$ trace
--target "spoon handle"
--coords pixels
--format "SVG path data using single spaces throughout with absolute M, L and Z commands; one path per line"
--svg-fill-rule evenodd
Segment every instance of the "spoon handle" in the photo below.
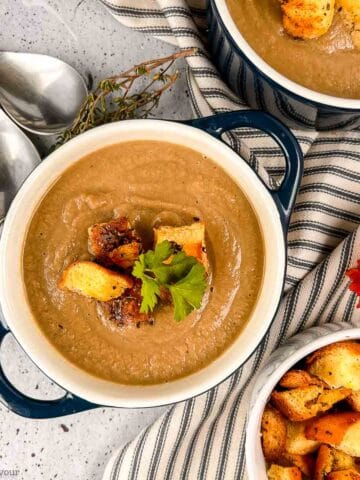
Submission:
M 0 226 L 3 222 L 6 214 L 11 202 L 21 185 L 34 168 L 40 163 L 40 157 L 35 147 L 30 140 L 11 120 L 0 107 Z

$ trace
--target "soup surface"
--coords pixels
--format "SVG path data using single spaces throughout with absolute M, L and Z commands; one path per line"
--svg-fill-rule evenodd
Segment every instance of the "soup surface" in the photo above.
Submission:
M 154 384 L 173 380 L 201 369 L 223 352 L 240 333 L 255 304 L 262 281 L 264 258 L 262 237 L 257 219 L 247 199 L 230 177 L 210 159 L 195 151 L 175 144 L 151 141 L 138 141 L 118 144 L 99 150 L 83 158 L 65 172 L 51 188 L 41 202 L 31 222 L 24 248 L 24 276 L 28 297 L 34 316 L 48 339 L 68 360 L 96 376 L 123 384 Z M 164 225 L 179 226 L 192 223 L 195 217 L 205 222 L 207 248 L 211 269 L 208 289 L 201 309 L 193 313 L 180 323 L 174 322 L 172 306 L 167 306 L 156 312 L 154 324 L 120 327 L 98 318 L 95 301 L 77 294 L 60 290 L 57 285 L 61 271 L 74 261 L 91 259 L 87 249 L 87 230 L 93 223 L 106 221 L 119 214 L 128 216 L 147 247 L 152 248 L 152 230 L 154 226 Z
M 315 91 L 340 97 L 360 99 L 360 50 L 354 47 L 349 29 L 346 27 L 344 18 L 341 13 L 336 12 L 333 23 L 328 32 L 317 39 L 309 40 L 295 39 L 285 33 L 283 28 L 280 4 L 279 0 L 227 0 L 229 9 L 240 31 L 250 45 L 269 65 L 288 78 Z

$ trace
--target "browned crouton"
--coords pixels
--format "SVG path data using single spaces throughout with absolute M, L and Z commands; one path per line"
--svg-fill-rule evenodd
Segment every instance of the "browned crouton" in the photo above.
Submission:
M 283 461 L 286 465 L 284 466 L 294 466 L 298 467 L 303 474 L 307 477 L 312 477 L 314 469 L 314 458 L 310 455 L 301 455 L 285 453 L 281 456 L 281 460 L 279 463 L 283 464 Z
M 280 386 L 284 388 L 290 389 L 309 386 L 312 385 L 326 386 L 326 384 L 316 377 L 311 375 L 307 371 L 303 370 L 290 370 L 283 376 L 279 383 Z
M 305 40 L 317 38 L 325 34 L 329 29 L 333 20 L 335 8 L 335 0 L 280 0 L 283 17 L 283 23 L 285 31 L 290 35 L 296 38 L 306 39 Z
M 98 262 L 105 266 L 117 265 L 122 268 L 129 268 L 134 264 L 138 257 L 142 247 L 141 242 L 131 225 L 127 217 L 119 217 L 108 222 L 91 225 L 88 230 L 88 249 Z
M 73 263 L 64 270 L 57 286 L 63 290 L 68 290 L 101 301 L 107 301 L 119 297 L 124 293 L 126 289 L 131 288 L 133 284 L 131 277 L 113 271 L 103 267 L 93 262 L 87 261 L 79 261 Z
M 332 470 L 336 471 L 339 470 L 343 470 L 351 468 L 356 468 L 356 464 L 355 459 L 351 456 L 339 450 L 331 448 L 331 453 L 333 460 L 333 465 Z
M 348 402 L 352 408 L 355 412 L 360 412 L 360 391 L 356 391 L 358 392 L 353 392 L 347 399 Z
M 353 43 L 356 48 L 360 48 L 360 4 L 359 0 L 336 0 L 337 5 L 344 17 L 347 25 L 350 31 L 352 37 Z
M 307 361 L 308 371 L 332 387 L 338 388 L 343 387 L 349 388 L 355 391 L 360 391 L 360 343 L 349 341 L 334 343 L 318 350 L 308 357 Z
M 337 471 L 331 472 L 328 476 L 327 474 L 326 480 L 360 480 L 360 473 L 353 469 L 348 469 L 346 470 Z
M 319 446 L 319 442 L 306 438 L 305 433 L 306 427 L 309 422 L 292 422 L 288 421 L 287 424 L 287 433 L 285 449 L 288 454 L 295 455 L 305 455 L 310 454 L 317 450 Z
M 333 449 L 327 445 L 323 444 L 319 448 L 315 466 L 314 476 L 314 480 L 325 480 L 327 476 L 333 469 L 334 460 L 332 453 Z
M 206 252 L 205 237 L 205 224 L 201 222 L 196 222 L 190 225 L 179 227 L 162 226 L 154 229 L 154 235 L 155 245 L 167 240 L 176 243 L 188 256 L 194 256 L 197 260 L 203 264 L 206 270 L 208 269 L 208 260 Z
M 263 452 L 266 460 L 270 462 L 278 460 L 285 450 L 286 438 L 286 421 L 282 415 L 274 408 L 268 404 L 264 411 L 262 418 L 261 428 Z
M 114 326 L 120 327 L 123 326 L 134 325 L 138 327 L 144 322 L 153 323 L 153 319 L 151 314 L 141 313 L 140 309 L 142 297 L 141 296 L 141 281 L 136 279 L 132 287 L 125 292 L 121 297 L 105 302 L 98 302 L 97 311 L 100 319 L 106 323 L 109 322 Z
M 127 231 L 131 229 L 131 225 L 127 217 L 120 217 L 106 222 L 92 225 L 88 230 L 88 249 L 91 254 L 100 259 L 116 248 L 122 243 L 121 241 Z
M 356 466 L 354 458 L 346 454 L 327 445 L 322 444 L 319 449 L 315 465 L 314 480 L 326 480 L 328 474 L 332 472 L 332 471 L 348 469 L 349 468 L 353 468 Z
M 268 475 L 268 479 L 271 480 L 301 480 L 302 478 L 301 471 L 296 467 L 285 467 L 278 465 L 272 464 L 267 473 Z
M 360 413 L 352 412 L 345 412 L 341 413 L 333 413 L 311 421 L 306 427 L 305 434 L 308 439 L 328 444 L 345 453 L 351 456 L 360 457 Z
M 271 396 L 271 401 L 280 412 L 292 421 L 303 421 L 316 416 L 320 413 L 325 412 L 331 408 L 336 403 L 344 399 L 351 394 L 351 390 L 342 388 L 331 390 L 315 385 L 303 387 L 280 392 L 274 391 Z
M 123 269 L 127 269 L 133 266 L 138 259 L 141 251 L 141 244 L 135 240 L 130 243 L 121 245 L 110 252 L 108 256 L 112 263 Z

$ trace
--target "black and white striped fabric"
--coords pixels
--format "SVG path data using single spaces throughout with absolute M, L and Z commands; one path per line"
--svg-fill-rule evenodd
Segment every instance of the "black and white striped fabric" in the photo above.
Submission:
M 360 326 L 360 310 L 356 310 L 356 299 L 349 291 L 344 273 L 360 256 L 360 131 L 322 133 L 308 130 L 295 132 L 305 155 L 305 168 L 303 180 L 291 221 L 288 239 L 288 266 L 286 280 L 286 294 L 271 329 L 254 354 L 236 373 L 216 388 L 198 397 L 173 406 L 152 425 L 112 457 L 104 474 L 104 480 L 157 479 L 246 479 L 244 452 L 244 426 L 252 379 L 274 349 L 288 337 L 309 326 L 339 320 Z M 246 108 L 245 103 L 234 95 L 222 81 L 207 55 L 202 42 L 202 32 L 205 27 L 204 0 L 101 0 L 118 20 L 129 27 L 154 35 L 183 49 L 197 47 L 199 52 L 189 59 L 189 86 L 195 111 L 200 116 L 232 110 Z M 270 185 L 275 185 L 281 177 L 283 165 L 281 155 L 266 135 L 249 129 L 230 137 L 232 145 Z

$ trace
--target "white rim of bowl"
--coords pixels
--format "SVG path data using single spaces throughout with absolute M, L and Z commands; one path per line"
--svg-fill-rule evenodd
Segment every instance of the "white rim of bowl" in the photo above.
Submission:
M 245 326 L 240 337 L 245 343 L 240 356 L 236 340 L 218 357 L 206 367 L 186 377 L 166 383 L 146 386 L 130 386 L 112 382 L 95 377 L 69 361 L 51 344 L 34 319 L 26 300 L 25 289 L 22 279 L 22 258 L 17 260 L 7 253 L 15 245 L 16 252 L 23 251 L 18 244 L 25 239 L 28 223 L 32 220 L 17 215 L 20 207 L 24 206 L 26 200 L 31 215 L 43 196 L 66 168 L 56 169 L 61 162 L 67 168 L 76 160 L 95 150 L 92 146 L 95 142 L 99 148 L 118 143 L 116 139 L 121 138 L 121 134 L 128 135 L 127 140 L 140 140 L 155 139 L 164 141 L 164 126 L 168 131 L 169 142 L 182 144 L 185 138 L 199 146 L 190 147 L 201 152 L 207 148 L 212 149 L 213 156 L 222 157 L 224 162 L 229 164 L 223 168 L 236 183 L 240 182 L 229 171 L 230 163 L 238 161 L 238 155 L 224 143 L 201 130 L 187 125 L 161 120 L 129 120 L 102 126 L 80 135 L 46 158 L 24 183 L 9 211 L 0 242 L 0 291 L 4 315 L 12 332 L 30 358 L 52 379 L 66 390 L 82 398 L 99 405 L 119 407 L 147 407 L 158 406 L 181 401 L 203 393 L 223 381 L 248 359 L 258 345 L 273 321 L 281 296 L 285 267 L 285 249 L 279 212 L 268 191 L 254 171 L 242 160 L 242 168 L 246 169 L 247 186 L 245 192 L 256 211 L 260 212 L 260 205 L 274 218 L 274 222 L 259 221 L 261 225 L 274 233 L 274 248 L 277 256 L 273 261 L 277 266 L 269 270 L 267 283 L 271 281 L 275 282 L 272 292 L 268 291 L 262 286 L 262 301 L 256 304 L 250 318 L 254 319 L 258 334 L 255 339 L 252 328 Z M 254 187 L 257 194 L 252 199 L 247 190 Z M 44 188 L 40 186 L 44 176 L 50 179 Z M 263 311 L 266 303 L 269 313 L 264 322 Z M 31 332 L 26 331 L 26 320 L 31 320 Z M 41 195 L 33 194 L 34 184 L 39 188 Z M 16 233 L 12 224 L 17 221 Z M 55 165 L 55 172 L 52 173 L 51 165 Z M 238 356 L 242 357 L 240 362 L 235 361 Z M 75 380 L 81 376 L 81 384 Z M 167 388 L 177 384 L 171 391 Z M 281 251 L 277 248 L 281 243 Z
M 229 11 L 226 0 L 213 0 L 223 23 L 237 46 L 245 55 L 263 74 L 286 90 L 290 95 L 294 94 L 305 99 L 327 107 L 333 107 L 341 109 L 356 110 L 360 110 L 360 99 L 351 99 L 333 96 L 314 91 L 299 84 L 289 79 L 280 73 L 263 60 L 248 43 L 240 32 Z

